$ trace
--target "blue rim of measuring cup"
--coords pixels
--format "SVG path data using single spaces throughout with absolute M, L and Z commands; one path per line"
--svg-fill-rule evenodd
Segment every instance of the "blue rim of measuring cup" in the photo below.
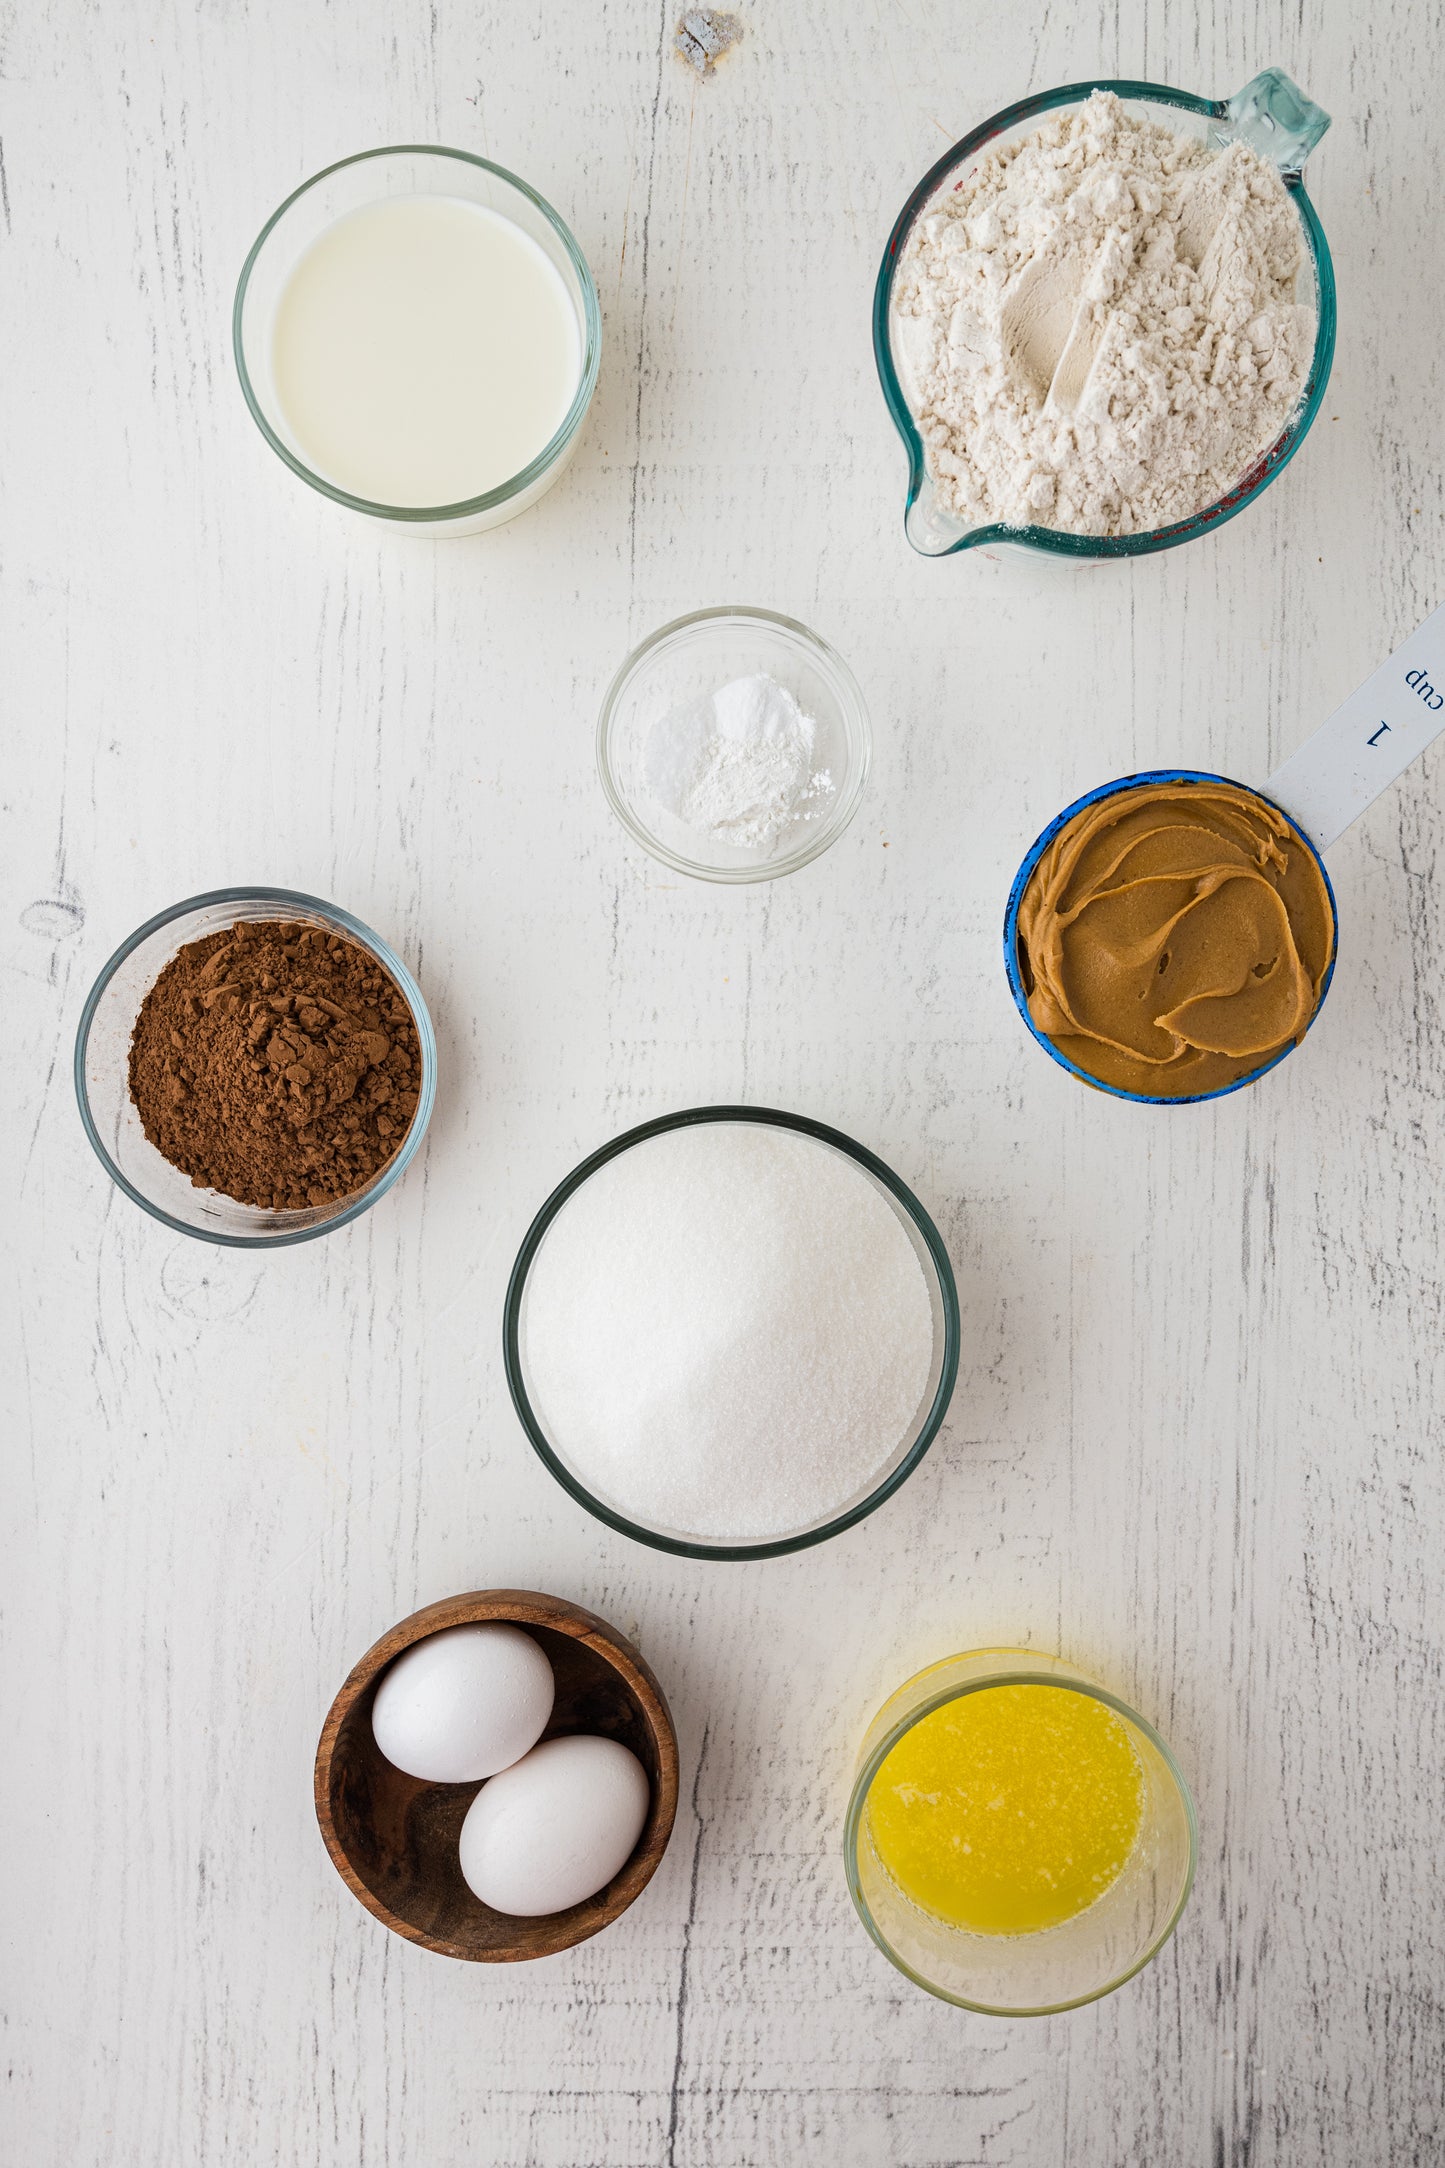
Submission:
M 1333 261 L 1321 223 L 1298 172 L 1280 175 L 1299 217 L 1314 266 L 1318 304 L 1315 342 L 1302 397 L 1278 436 L 1222 498 L 1180 521 L 1149 532 L 1119 536 L 1082 535 L 1046 527 L 988 522 L 967 530 L 938 555 L 941 559 L 978 547 L 1010 545 L 1078 561 L 1127 559 L 1168 549 L 1209 532 L 1236 516 L 1268 487 L 1294 456 L 1317 416 L 1330 377 L 1336 337 L 1337 303 Z M 909 196 L 890 233 L 875 285 L 872 326 L 875 361 L 886 405 L 909 459 L 904 527 L 929 475 L 922 437 L 895 370 L 889 333 L 892 286 L 911 229 L 952 171 L 962 168 L 1004 131 L 1068 105 L 1082 104 L 1094 91 L 1112 92 L 1123 101 L 1163 105 L 1219 122 L 1228 118 L 1229 100 L 1207 98 L 1166 85 L 1134 79 L 1092 78 L 1026 97 L 989 117 L 960 139 L 930 168 Z
M 1003 927 L 1004 964 L 1012 999 L 1030 1035 L 1059 1066 L 1088 1087 L 1109 1096 L 1158 1108 L 1192 1105 L 1224 1097 L 1259 1080 L 1294 1051 L 1314 1025 L 1332 984 L 1339 948 L 1339 914 L 1334 891 L 1320 851 L 1289 814 L 1264 792 L 1214 772 L 1170 768 L 1139 772 L 1096 787 L 1063 809 L 1049 824 L 1026 853 L 1010 889 Z M 1153 1095 L 1126 1091 L 1100 1080 L 1069 1059 L 1033 1022 L 1018 960 L 1018 915 L 1024 891 L 1040 859 L 1062 829 L 1082 811 L 1104 799 L 1152 784 L 1218 784 L 1245 791 L 1278 814 L 1311 856 L 1322 878 L 1332 913 L 1333 947 L 1311 1018 L 1300 1035 L 1255 1070 L 1215 1090 L 1185 1095 Z

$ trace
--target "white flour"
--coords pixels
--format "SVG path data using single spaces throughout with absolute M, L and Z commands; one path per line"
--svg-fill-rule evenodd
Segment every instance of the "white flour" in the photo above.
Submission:
M 649 733 L 643 758 L 647 785 L 658 802 L 690 828 L 710 840 L 744 848 L 771 849 L 794 820 L 816 817 L 809 808 L 834 795 L 830 774 L 812 768 L 817 726 L 789 692 L 765 674 L 732 680 L 714 693 L 660 719 Z
M 960 185 L 914 225 L 894 295 L 893 345 L 906 398 L 917 416 L 943 506 L 966 522 L 1034 523 L 1089 535 L 1143 533 L 1188 517 L 1222 498 L 1280 435 L 1305 386 L 1315 335 L 1315 312 L 1293 298 L 1304 252 L 1299 219 L 1277 170 L 1240 142 L 1219 151 L 1127 112 L 1113 93 L 1095 92 L 1082 107 L 1055 117 L 1021 143 L 987 154 Z

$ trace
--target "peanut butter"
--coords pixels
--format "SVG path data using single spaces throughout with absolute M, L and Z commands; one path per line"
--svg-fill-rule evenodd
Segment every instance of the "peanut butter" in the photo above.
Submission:
M 1031 1019 L 1067 1059 L 1093 1078 L 1116 1089 L 1170 1099 L 1215 1091 L 1248 1075 L 1302 1037 L 1314 1013 L 1334 951 L 1336 918 L 1319 862 L 1280 813 L 1245 787 L 1229 783 L 1180 781 L 1129 787 L 1085 807 L 1056 835 L 1029 878 L 1017 917 L 1018 960 Z

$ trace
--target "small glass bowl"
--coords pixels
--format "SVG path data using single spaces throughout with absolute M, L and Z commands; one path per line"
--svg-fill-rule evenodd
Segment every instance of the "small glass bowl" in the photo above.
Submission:
M 573 234 L 550 204 L 516 175 L 476 155 L 440 146 L 407 145 L 374 149 L 337 162 L 302 184 L 268 220 L 244 261 L 233 308 L 233 347 L 243 395 L 264 438 L 289 468 L 318 492 L 358 513 L 420 535 L 461 536 L 501 525 L 535 503 L 560 476 L 573 450 L 596 387 L 601 353 L 601 313 L 592 274 Z M 277 306 L 288 278 L 306 249 L 342 216 L 381 200 L 418 194 L 459 197 L 504 215 L 542 248 L 561 276 L 577 314 L 584 359 L 574 400 L 551 440 L 521 472 L 481 496 L 435 507 L 391 506 L 354 496 L 312 470 L 294 439 L 275 391 L 270 340 Z
M 904 531 L 921 555 L 942 556 L 978 547 L 1035 553 L 1072 565 L 1131 558 L 1164 550 L 1209 533 L 1252 503 L 1297 452 L 1321 405 L 1332 365 L 1336 330 L 1336 293 L 1332 262 L 1323 229 L 1301 179 L 1303 163 L 1330 126 L 1330 116 L 1304 96 L 1282 70 L 1266 69 L 1230 99 L 1209 99 L 1166 86 L 1129 79 L 1095 79 L 1052 89 L 1020 101 L 987 119 L 947 151 L 915 187 L 889 236 L 875 290 L 873 332 L 875 358 L 885 399 L 909 459 Z M 1148 118 L 1217 146 L 1242 139 L 1278 168 L 1301 221 L 1306 266 L 1317 317 L 1315 345 L 1301 399 L 1280 436 L 1218 502 L 1161 530 L 1123 536 L 1083 535 L 1042 526 L 1009 527 L 997 522 L 970 528 L 940 504 L 918 426 L 902 385 L 891 341 L 892 286 L 913 226 L 943 193 L 955 188 L 984 151 L 1031 134 L 1052 111 L 1081 105 L 1097 90 L 1110 91 Z
M 526 1234 L 511 1274 L 504 1311 L 503 1350 L 508 1385 L 521 1423 L 544 1466 L 581 1506 L 610 1527 L 652 1548 L 695 1559 L 739 1560 L 780 1556 L 825 1541 L 869 1516 L 906 1481 L 925 1455 L 941 1427 L 956 1382 L 960 1336 L 959 1306 L 953 1272 L 943 1240 L 918 1199 L 887 1165 L 846 1135 L 804 1117 L 770 1109 L 715 1105 L 681 1111 L 626 1131 L 584 1160 L 547 1199 Z M 866 1492 L 826 1518 L 767 1541 L 730 1544 L 697 1540 L 682 1532 L 629 1518 L 594 1495 L 546 1430 L 530 1396 L 521 1353 L 528 1278 L 533 1263 L 562 1207 L 596 1171 L 630 1148 L 677 1128 L 710 1122 L 763 1124 L 796 1132 L 837 1151 L 863 1170 L 894 1210 L 915 1251 L 928 1286 L 933 1314 L 934 1344 L 928 1383 L 912 1428 Z
M 877 1712 L 863 1742 L 845 1819 L 844 1862 L 849 1892 L 866 1930 L 892 1964 L 924 1991 L 962 2008 L 999 2016 L 1043 2016 L 1076 2007 L 1114 1991 L 1155 1957 L 1174 1931 L 1192 1889 L 1197 1853 L 1197 1824 L 1190 1790 L 1167 1744 L 1145 1719 L 1063 1660 L 1026 1650 L 995 1649 L 969 1652 L 934 1664 L 904 1683 Z M 1143 1778 L 1141 1833 L 1118 1878 L 1089 1909 L 1055 1927 L 1014 1936 L 970 1933 L 925 1912 L 906 1898 L 884 1869 L 869 1838 L 865 1813 L 869 1791 L 885 1759 L 902 1736 L 923 1717 L 968 1694 L 1008 1684 L 1054 1686 L 1081 1693 L 1113 1711 L 1125 1723 Z
M 1339 927 L 1337 902 L 1322 856 L 1291 816 L 1259 790 L 1211 772 L 1167 769 L 1141 772 L 1097 787 L 1061 810 L 1028 850 L 1015 876 L 1006 907 L 1003 935 L 1004 966 L 1013 1001 L 1030 1035 L 1061 1068 L 1092 1089 L 1130 1102 L 1160 1107 L 1194 1106 L 1228 1095 L 1258 1081 L 1298 1047 L 1319 1016 L 1331 986 L 1338 957 Z M 1018 917 L 1025 890 L 1037 864 L 1062 829 L 1081 811 L 1102 800 L 1146 785 L 1212 783 L 1247 791 L 1281 816 L 1315 861 L 1330 903 L 1333 931 L 1333 948 L 1313 1012 L 1302 1035 L 1245 1076 L 1209 1092 L 1181 1095 L 1152 1095 L 1126 1091 L 1093 1076 L 1069 1059 L 1035 1024 L 1030 1013 L 1019 952 Z
M 103 967 L 86 1000 L 78 1026 L 74 1056 L 74 1080 L 82 1123 L 98 1157 L 121 1191 L 169 1229 L 223 1246 L 253 1249 L 286 1246 L 334 1231 L 355 1219 L 392 1187 L 415 1156 L 425 1133 L 435 1099 L 437 1052 L 433 1027 L 420 989 L 407 967 L 377 935 L 349 913 L 306 894 L 275 887 L 221 889 L 189 898 L 150 919 L 128 938 Z M 280 1211 L 252 1206 L 196 1185 L 149 1143 L 130 1095 L 128 1069 L 131 1036 L 143 1000 L 168 961 L 184 946 L 237 922 L 304 921 L 370 952 L 391 978 L 412 1012 L 421 1052 L 420 1092 L 410 1127 L 399 1149 L 368 1185 L 332 1205 Z
M 601 785 L 618 820 L 650 854 L 674 870 L 698 878 L 732 885 L 768 880 L 797 870 L 819 856 L 847 828 L 861 801 L 871 761 L 871 732 L 862 694 L 848 665 L 825 641 L 791 618 L 753 607 L 719 607 L 696 612 L 662 626 L 628 656 L 608 689 L 598 722 L 597 761 Z M 832 775 L 833 795 L 799 819 L 769 852 L 710 842 L 654 801 L 646 779 L 646 747 L 653 724 L 736 678 L 764 672 L 789 691 L 818 726 L 813 765 Z

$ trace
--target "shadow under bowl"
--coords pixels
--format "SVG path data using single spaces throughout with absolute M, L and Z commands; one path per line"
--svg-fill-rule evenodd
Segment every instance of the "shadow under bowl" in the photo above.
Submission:
M 418 1610 L 385 1633 L 354 1666 L 330 1707 L 318 1744 L 314 1772 L 315 1807 L 322 1836 L 337 1872 L 362 1905 L 393 1932 L 438 1954 L 468 1962 L 511 1963 L 554 1954 L 584 1942 L 617 1919 L 640 1896 L 660 1862 L 672 1832 L 679 1792 L 676 1731 L 661 1686 L 636 1648 L 598 1615 L 565 1599 L 530 1591 L 495 1589 L 453 1596 Z M 474 1895 L 461 1874 L 458 1849 L 462 1824 L 480 1784 L 432 1784 L 403 1773 L 387 1761 L 374 1741 L 371 1717 L 377 1682 L 392 1661 L 410 1646 L 446 1628 L 491 1621 L 515 1624 L 536 1639 L 551 1663 L 556 1685 L 554 1706 L 543 1739 L 585 1732 L 614 1739 L 634 1753 L 648 1774 L 652 1797 L 641 1837 L 623 1868 L 600 1892 L 560 1913 L 521 1919 L 495 1911 Z
M 960 1315 L 954 1274 L 942 1237 L 917 1197 L 884 1162 L 842 1133 L 802 1116 L 770 1109 L 724 1105 L 684 1110 L 646 1123 L 620 1135 L 585 1159 L 546 1200 L 525 1236 L 510 1278 L 504 1313 L 503 1350 L 507 1379 L 517 1414 L 538 1457 L 561 1486 L 593 1516 L 615 1530 L 652 1548 L 695 1559 L 736 1560 L 778 1557 L 826 1541 L 868 1517 L 901 1487 L 922 1461 L 942 1425 L 955 1386 L 960 1350 Z M 909 1430 L 860 1495 L 810 1523 L 770 1540 L 712 1541 L 625 1513 L 592 1491 L 546 1423 L 525 1373 L 525 1311 L 530 1270 L 560 1212 L 593 1174 L 626 1151 L 673 1130 L 710 1123 L 758 1124 L 795 1132 L 842 1156 L 862 1171 L 893 1210 L 913 1249 L 928 1288 L 933 1325 L 933 1349 L 927 1385 Z
M 335 1231 L 355 1219 L 392 1188 L 420 1149 L 436 1097 L 437 1043 L 423 996 L 413 975 L 390 947 L 353 915 L 307 894 L 278 888 L 252 887 L 210 891 L 181 901 L 139 927 L 108 960 L 84 1002 L 74 1049 L 74 1080 L 81 1119 L 92 1147 L 119 1190 L 154 1218 L 175 1231 L 223 1246 L 253 1249 L 287 1246 Z M 198 1188 L 148 1140 L 129 1090 L 130 1039 L 143 1001 L 166 965 L 182 947 L 241 922 L 293 921 L 315 926 L 373 955 L 411 1010 L 419 1044 L 421 1071 L 418 1101 L 410 1126 L 397 1151 L 364 1187 L 329 1204 L 292 1211 L 249 1206 L 214 1190 Z
M 1058 1065 L 1083 1084 L 1106 1095 L 1150 1106 L 1171 1107 L 1200 1104 L 1226 1096 L 1258 1081 L 1297 1048 L 1314 1025 L 1330 989 L 1338 955 L 1339 930 L 1337 901 L 1321 854 L 1291 816 L 1258 789 L 1212 772 L 1172 769 L 1145 771 L 1104 784 L 1078 798 L 1055 817 L 1028 850 L 1013 881 L 1006 909 L 1003 934 L 1004 967 L 1013 1001 L 1030 1035 Z M 1333 938 L 1332 950 L 1314 1009 L 1302 1034 L 1249 1073 L 1212 1091 L 1179 1095 L 1154 1095 L 1130 1092 L 1099 1079 L 1074 1063 L 1032 1020 L 1019 944 L 1018 919 L 1023 897 L 1036 866 L 1053 841 L 1075 816 L 1098 802 L 1148 785 L 1189 783 L 1218 784 L 1247 792 L 1278 814 L 1310 854 L 1318 870 L 1330 904 Z

